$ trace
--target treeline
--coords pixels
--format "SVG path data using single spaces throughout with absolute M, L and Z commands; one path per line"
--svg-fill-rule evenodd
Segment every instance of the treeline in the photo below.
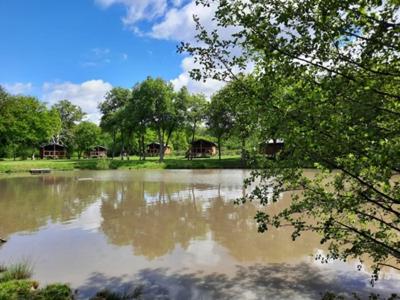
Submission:
M 144 160 L 146 155 L 146 141 L 157 141 L 160 145 L 160 162 L 164 158 L 164 148 L 172 145 L 174 149 L 186 151 L 189 144 L 195 140 L 196 136 L 201 136 L 217 141 L 220 157 L 222 152 L 222 145 L 225 141 L 231 149 L 241 149 L 242 153 L 246 152 L 246 142 L 251 137 L 252 119 L 247 102 L 240 98 L 237 87 L 232 83 L 212 97 L 211 101 L 207 101 L 204 95 L 198 94 L 190 94 L 185 86 L 175 93 L 172 84 L 161 79 L 149 77 L 145 80 L 134 86 L 132 90 L 120 88 L 115 88 L 106 95 L 106 100 L 99 107 L 102 114 L 100 127 L 112 137 L 112 150 L 113 156 L 119 152 L 135 152 Z M 253 138 L 253 149 L 255 144 Z
M 10 95 L 4 89 L 0 87 L 0 157 L 6 157 L 15 159 L 18 157 L 24 159 L 31 157 L 32 159 L 38 154 L 40 146 L 45 143 L 59 143 L 66 146 L 71 157 L 75 151 L 80 157 L 83 152 L 95 144 L 105 142 L 107 137 L 96 124 L 86 121 L 82 121 L 85 115 L 81 108 L 73 104 L 67 100 L 62 100 L 49 108 L 45 104 L 35 97 L 18 95 Z
M 202 94 L 190 94 L 186 87 L 174 92 L 172 84 L 160 78 L 149 78 L 137 84 L 131 89 L 116 87 L 105 95 L 105 100 L 98 105 L 102 115 L 100 125 L 85 120 L 86 115 L 80 107 L 67 100 L 61 100 L 50 107 L 34 97 L 9 94 L 1 88 L 0 101 L 0 157 L 17 158 L 34 158 L 38 153 L 40 145 L 47 143 L 57 143 L 66 146 L 69 157 L 76 156 L 80 159 L 92 146 L 101 145 L 108 147 L 110 156 L 130 159 L 128 155 L 137 155 L 142 159 L 146 158 L 147 143 L 158 142 L 160 146 L 159 156 L 161 162 L 164 158 L 164 148 L 171 147 L 176 154 L 185 155 L 191 142 L 198 138 L 203 138 L 217 143 L 220 159 L 223 148 L 236 153 L 240 152 L 245 159 L 249 151 L 257 148 L 259 138 L 255 133 L 256 125 L 253 109 L 250 103 L 251 99 L 242 93 L 239 85 L 235 82 L 229 84 L 209 100 Z

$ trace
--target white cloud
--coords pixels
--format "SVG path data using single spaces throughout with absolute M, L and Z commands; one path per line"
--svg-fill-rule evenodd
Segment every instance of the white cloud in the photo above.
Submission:
M 127 11 L 126 15 L 123 19 L 125 25 L 132 29 L 134 33 L 151 37 L 156 39 L 191 42 L 189 43 L 195 43 L 196 27 L 192 16 L 196 15 L 200 19 L 200 23 L 209 31 L 218 28 L 213 18 L 217 4 L 213 3 L 208 7 L 201 5 L 197 5 L 195 0 L 186 1 L 181 0 L 94 0 L 100 5 L 105 8 L 117 4 L 124 5 Z M 181 65 L 182 72 L 179 76 L 171 80 L 176 90 L 186 85 L 191 93 L 202 93 L 209 97 L 223 86 L 226 83 L 211 79 L 204 81 L 196 81 L 190 78 L 189 71 L 196 67 L 194 59 L 190 57 L 183 58 Z M 231 35 L 239 29 L 231 27 L 227 28 L 219 29 L 220 36 L 225 38 Z M 146 21 L 150 26 L 150 30 L 144 33 L 139 27 L 142 21 Z
M 189 71 L 197 67 L 194 61 L 193 57 L 187 57 L 183 59 L 181 66 L 183 72 L 176 78 L 171 81 L 177 91 L 184 86 L 186 86 L 190 92 L 195 93 L 201 93 L 209 98 L 213 94 L 226 84 L 223 82 L 212 79 L 209 79 L 205 81 L 197 81 L 192 79 L 189 74 Z
M 168 4 L 167 0 L 95 0 L 96 3 L 105 8 L 118 4 L 126 7 L 126 15 L 122 19 L 123 23 L 130 28 L 135 32 L 139 33 L 140 31 L 138 27 L 137 28 L 137 23 L 141 21 L 152 21 L 163 16 L 168 8 Z
M 98 104 L 103 101 L 106 93 L 112 89 L 112 85 L 109 83 L 102 80 L 90 80 L 79 84 L 70 82 L 58 83 L 44 83 L 43 88 L 43 100 L 52 105 L 60 100 L 66 99 L 72 102 L 72 103 L 81 107 L 83 111 L 87 113 L 87 119 L 94 122 L 98 123 L 100 118 L 100 114 L 97 108 Z
M 216 26 L 212 20 L 215 10 L 215 6 L 206 7 L 199 5 L 197 6 L 194 0 L 180 8 L 172 8 L 168 10 L 164 16 L 163 20 L 153 25 L 150 33 L 147 33 L 154 38 L 181 41 L 193 41 L 196 33 L 195 24 L 193 17 L 195 15 L 199 17 L 201 23 L 208 29 L 215 28 Z
M 32 89 L 33 85 L 29 82 L 27 83 L 15 82 L 17 83 L 7 83 L 1 84 L 5 89 L 8 92 L 12 94 L 18 95 L 19 94 L 25 94 L 29 93 Z

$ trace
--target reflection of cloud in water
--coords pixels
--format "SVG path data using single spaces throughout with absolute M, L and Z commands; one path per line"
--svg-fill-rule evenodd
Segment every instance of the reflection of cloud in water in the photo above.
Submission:
M 186 251 L 191 257 L 185 259 L 188 264 L 192 264 L 194 263 L 200 265 L 214 265 L 218 264 L 221 260 L 221 254 L 216 249 L 217 243 L 212 240 L 211 234 L 209 232 L 204 240 L 197 240 L 191 241 Z
M 101 205 L 102 205 L 101 201 L 96 201 L 96 202 L 90 205 L 75 219 L 69 222 L 67 227 L 70 228 L 78 228 L 84 230 L 91 231 L 95 231 L 100 227 L 103 220 L 101 213 Z

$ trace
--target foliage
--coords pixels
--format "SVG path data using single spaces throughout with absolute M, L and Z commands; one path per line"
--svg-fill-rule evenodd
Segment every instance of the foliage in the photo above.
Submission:
M 200 95 L 192 95 L 188 97 L 188 106 L 185 120 L 187 124 L 188 130 L 190 132 L 191 140 L 189 141 L 193 142 L 195 138 L 196 131 L 203 121 L 205 121 L 207 110 L 207 101 L 204 95 L 198 94 Z
M 113 292 L 107 289 L 99 292 L 93 297 L 92 296 L 91 300 L 123 300 L 140 299 L 141 297 L 142 291 L 141 287 L 139 287 L 130 292 Z
M 12 96 L 2 92 L 0 102 L 0 147 L 3 152 L 10 153 L 14 158 L 21 153 L 25 157 L 28 150 L 32 155 L 42 142 L 47 140 L 60 130 L 61 122 L 57 112 L 54 110 L 47 109 L 45 105 L 35 98 L 23 96 Z
M 113 89 L 105 95 L 105 101 L 99 104 L 99 109 L 102 114 L 100 126 L 103 130 L 111 135 L 112 139 L 112 157 L 116 156 L 115 155 L 117 133 L 119 132 L 122 134 L 124 129 L 123 124 L 121 117 L 124 116 L 121 112 L 122 109 L 126 104 L 131 95 L 131 90 L 118 87 Z M 122 145 L 121 152 L 123 151 L 124 145 Z M 122 144 L 123 144 L 123 139 L 121 139 Z
M 21 300 L 19 299 L 25 300 L 32 299 L 32 288 L 33 288 L 37 287 L 37 283 L 35 281 L 25 280 L 13 280 L 5 282 L 0 282 L 0 300 Z
M 73 294 L 69 286 L 62 284 L 55 284 L 49 285 L 42 289 L 38 289 L 39 285 L 36 281 L 29 280 L 32 274 L 32 268 L 28 263 L 24 262 L 25 263 L 18 263 L 7 267 L 3 267 L 0 271 L 0 300 L 10 300 L 8 299 L 23 300 L 70 300 L 74 299 Z
M 61 119 L 61 130 L 54 138 L 56 142 L 66 145 L 71 154 L 74 144 L 74 129 L 78 123 L 82 121 L 83 117 L 86 115 L 79 106 L 73 104 L 68 100 L 61 100 L 51 107 L 56 110 L 59 114 Z
M 233 127 L 233 112 L 230 108 L 225 102 L 223 90 L 213 96 L 210 103 L 208 107 L 207 116 L 207 126 L 212 134 L 216 137 L 218 141 L 218 145 L 219 159 L 221 159 L 221 148 L 222 138 L 227 136 L 230 134 Z
M 74 132 L 74 139 L 78 152 L 78 157 L 81 158 L 81 156 L 84 151 L 88 152 L 89 151 L 91 147 L 96 146 L 97 143 L 101 132 L 100 133 L 100 128 L 95 124 L 91 122 L 87 121 L 83 121 L 75 127 Z
M 373 280 L 377 279 L 379 269 L 383 266 L 397 267 L 400 262 L 400 185 L 398 175 L 400 163 L 400 92 L 399 9 L 398 1 L 350 0 L 305 0 L 284 2 L 275 0 L 249 1 L 198 0 L 203 5 L 212 5 L 216 7 L 215 19 L 219 29 L 208 33 L 196 17 L 199 44 L 181 44 L 181 51 L 187 51 L 195 56 L 201 67 L 190 72 L 195 79 L 209 78 L 240 81 L 237 70 L 245 70 L 251 62 L 254 66 L 254 77 L 257 83 L 255 90 L 245 82 L 246 93 L 257 101 L 256 106 L 261 117 L 256 124 L 264 140 L 281 137 L 285 143 L 285 155 L 265 162 L 264 170 L 254 171 L 248 182 L 260 182 L 253 192 L 242 201 L 253 200 L 267 206 L 271 201 L 278 201 L 281 192 L 302 188 L 302 197 L 294 197 L 291 206 L 272 217 L 262 210 L 256 216 L 261 232 L 272 226 L 294 226 L 293 240 L 307 229 L 321 233 L 321 243 L 330 243 L 327 258 L 344 259 L 368 255 L 375 263 Z M 310 163 L 321 170 L 316 178 L 307 178 L 301 167 Z M 236 29 L 230 35 L 223 31 L 227 28 Z
M 102 158 L 103 159 L 98 159 L 96 163 L 96 169 L 101 170 L 106 170 L 110 168 L 110 161 L 108 159 Z
M 35 294 L 33 298 L 35 300 L 72 300 L 74 299 L 74 295 L 71 289 L 68 285 L 64 284 L 52 284 L 38 290 Z

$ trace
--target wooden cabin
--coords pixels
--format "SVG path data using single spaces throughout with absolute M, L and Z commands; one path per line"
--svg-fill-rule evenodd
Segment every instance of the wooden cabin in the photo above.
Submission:
M 266 155 L 268 157 L 275 157 L 279 152 L 283 150 L 284 146 L 284 143 L 282 139 L 276 139 L 274 140 L 272 139 L 260 144 L 259 150 L 260 154 Z
M 46 144 L 41 146 L 40 149 L 40 155 L 41 159 L 46 159 L 44 158 L 53 159 L 63 159 L 67 157 L 67 150 L 66 146 L 60 144 L 54 143 L 49 143 L 51 144 Z
M 147 145 L 146 155 L 149 156 L 158 156 L 160 152 L 160 144 L 156 142 L 154 142 Z M 164 155 L 168 155 L 171 154 L 172 151 L 170 147 L 165 145 L 164 146 Z
M 192 142 L 190 146 L 190 148 L 187 155 L 189 158 L 204 157 L 209 157 L 213 156 L 217 154 L 217 145 L 213 142 L 202 139 L 198 139 L 198 140 Z
M 95 146 L 87 153 L 87 157 L 92 158 L 106 158 L 107 156 L 107 148 L 103 146 Z

